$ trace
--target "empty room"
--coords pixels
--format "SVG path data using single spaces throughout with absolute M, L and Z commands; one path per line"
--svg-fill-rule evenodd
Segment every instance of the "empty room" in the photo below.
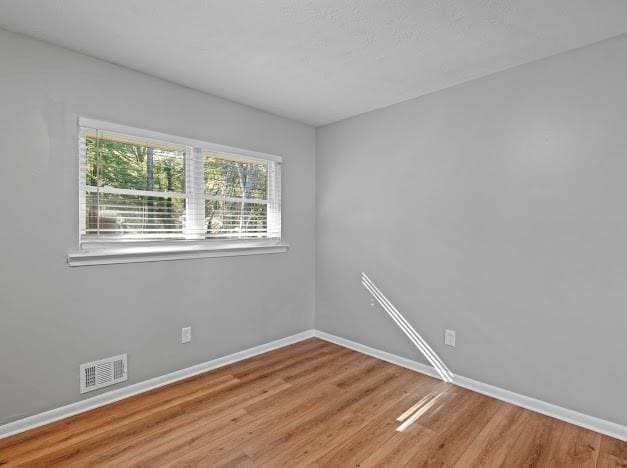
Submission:
M 627 467 L 627 0 L 0 0 L 0 200 L 0 467 Z

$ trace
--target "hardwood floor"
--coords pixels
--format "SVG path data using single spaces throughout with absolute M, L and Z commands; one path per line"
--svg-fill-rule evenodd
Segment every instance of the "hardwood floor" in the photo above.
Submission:
M 560 467 L 627 467 L 627 443 L 614 439 L 469 391 L 320 340 L 311 339 L 30 431 L 0 441 L 0 466 L 120 467 L 205 466 L 220 467 L 279 466 L 346 467 L 394 466 L 515 467 L 547 466 Z

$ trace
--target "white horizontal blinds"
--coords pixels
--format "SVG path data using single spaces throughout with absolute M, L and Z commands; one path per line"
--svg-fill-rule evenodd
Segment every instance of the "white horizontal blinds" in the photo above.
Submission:
M 187 239 L 204 239 L 206 230 L 205 223 L 205 211 L 203 161 L 203 156 L 201 148 L 196 147 L 191 150 L 189 156 L 186 160 L 186 174 L 187 210 L 185 220 L 184 232 Z
M 97 239 L 116 240 L 137 240 L 183 238 L 186 212 L 185 173 L 185 159 L 190 150 L 184 146 L 161 143 L 95 129 L 81 128 L 82 175 L 84 183 L 81 198 L 81 240 Z
M 235 239 L 266 238 L 270 237 L 268 229 L 269 181 L 268 173 L 272 162 L 267 160 L 261 160 L 232 156 L 205 151 L 204 156 L 206 237 L 216 239 Z
M 267 225 L 267 237 L 279 239 L 281 238 L 281 163 L 277 161 L 268 161 L 268 203 L 267 214 L 268 218 Z
M 82 243 L 104 241 L 238 239 L 281 239 L 281 168 L 280 157 L 242 150 L 242 154 L 232 153 L 228 148 L 201 142 L 129 128 L 141 136 L 128 135 L 123 127 L 89 120 L 89 125 L 80 126 L 79 137 L 80 161 L 80 237 Z M 166 142 L 169 137 L 177 143 Z M 102 124 L 106 129 L 94 128 Z
M 86 218 L 85 214 L 86 206 L 86 150 L 87 152 L 86 143 L 86 132 L 95 132 L 95 130 L 81 127 L 79 129 L 79 206 L 79 234 L 81 237 L 85 235 L 86 229 Z

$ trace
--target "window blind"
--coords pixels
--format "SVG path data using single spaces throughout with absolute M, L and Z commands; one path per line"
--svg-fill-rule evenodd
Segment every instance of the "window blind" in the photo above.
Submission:
M 281 239 L 281 158 L 254 157 L 244 149 L 241 155 L 234 151 L 225 152 L 214 149 L 218 146 L 171 136 L 171 140 L 144 137 L 139 129 L 128 133 L 116 132 L 94 126 L 79 125 L 79 179 L 80 243 L 100 242 L 202 240 L 229 240 Z

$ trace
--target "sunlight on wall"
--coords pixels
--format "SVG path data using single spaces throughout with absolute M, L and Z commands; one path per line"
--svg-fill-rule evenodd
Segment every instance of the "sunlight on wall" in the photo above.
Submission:
M 364 272 L 361 273 L 362 284 L 377 301 L 405 334 L 425 357 L 434 368 L 442 380 L 448 383 L 453 382 L 453 374 L 442 361 L 427 343 L 382 293 Z

